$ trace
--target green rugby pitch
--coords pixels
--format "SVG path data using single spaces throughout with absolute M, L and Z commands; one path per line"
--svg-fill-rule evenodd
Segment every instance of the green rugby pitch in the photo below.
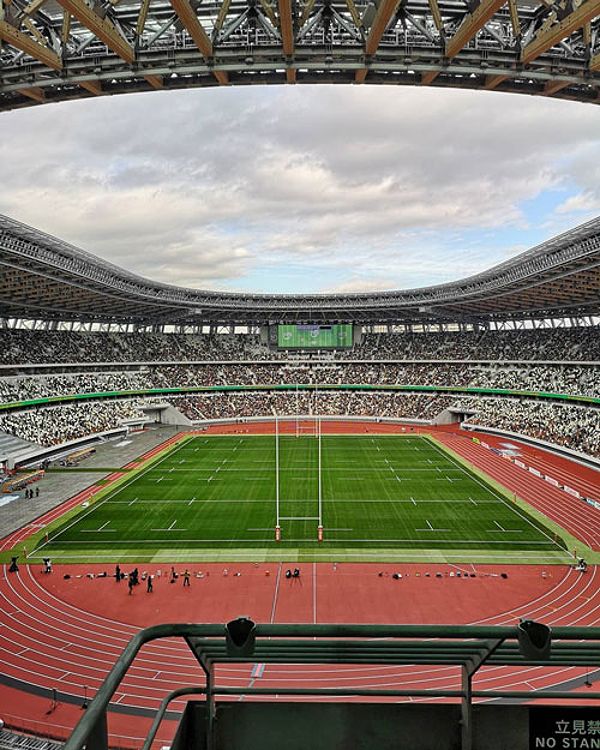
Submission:
M 41 539 L 35 555 L 63 559 L 241 559 L 382 559 L 393 551 L 410 559 L 447 559 L 449 552 L 466 558 L 519 559 L 558 561 L 566 554 L 549 528 L 427 437 L 326 435 L 321 438 L 321 463 L 323 542 L 317 540 L 319 505 L 318 439 L 313 435 L 279 436 L 279 464 L 281 541 L 275 541 L 276 511 L 276 441 L 273 435 L 191 436 L 140 471 L 133 473 L 91 505 L 49 530 L 49 542 Z

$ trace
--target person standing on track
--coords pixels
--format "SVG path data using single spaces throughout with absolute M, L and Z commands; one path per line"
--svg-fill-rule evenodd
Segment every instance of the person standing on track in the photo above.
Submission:
M 187 568 L 186 568 L 183 575 L 183 586 L 185 587 L 189 587 L 190 585 L 190 574 Z

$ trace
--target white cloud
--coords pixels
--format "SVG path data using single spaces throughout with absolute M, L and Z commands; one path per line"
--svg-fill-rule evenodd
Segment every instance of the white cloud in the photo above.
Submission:
M 8 113 L 0 117 L 0 159 L 4 176 L 0 188 L 0 211 L 52 233 L 144 276 L 190 286 L 238 287 L 247 284 L 278 292 L 278 275 L 287 264 L 305 270 L 304 288 L 374 289 L 376 284 L 412 286 L 439 282 L 482 270 L 524 247 L 518 235 L 526 231 L 537 241 L 556 224 L 563 228 L 600 208 L 600 134 L 598 108 L 508 95 L 382 87 L 334 87 L 330 86 L 169 92 L 76 102 Z M 561 206 L 532 223 L 523 204 L 556 190 L 565 192 Z M 320 278 L 319 273 L 339 274 L 334 281 Z M 570 150 L 563 150 L 567 132 Z
M 600 213 L 600 190 L 594 192 L 590 190 L 578 193 L 570 197 L 557 207 L 557 212 L 562 214 L 583 213 L 594 215 Z

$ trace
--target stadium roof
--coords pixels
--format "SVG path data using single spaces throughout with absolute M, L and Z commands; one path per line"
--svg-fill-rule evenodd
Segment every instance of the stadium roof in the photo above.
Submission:
M 600 103 L 600 0 L 554 2 L 539 0 L 236 0 L 205 2 L 194 0 L 60 0 L 4 0 L 0 4 L 0 76 L 0 110 L 71 99 L 137 91 L 240 84 L 299 83 L 373 83 L 417 85 L 508 91 Z
M 600 313 L 600 217 L 569 231 L 482 273 L 451 283 L 416 289 L 375 293 L 278 295 L 215 292 L 178 287 L 146 279 L 124 270 L 51 236 L 0 215 L 0 317 L 71 321 L 134 323 L 145 325 L 183 324 L 263 324 L 275 322 L 352 322 L 368 324 L 409 322 L 478 321 L 596 315 Z

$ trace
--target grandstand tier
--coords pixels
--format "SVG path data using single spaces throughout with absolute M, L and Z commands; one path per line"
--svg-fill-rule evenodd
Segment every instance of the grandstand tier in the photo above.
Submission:
M 561 445 L 598 457 L 598 425 L 600 337 L 598 326 L 539 329 L 386 333 L 367 333 L 350 349 L 290 352 L 272 348 L 256 334 L 117 333 L 88 331 L 3 329 L 0 337 L 0 428 L 32 442 L 50 446 L 117 428 L 124 421 L 148 420 L 149 409 L 171 404 L 180 414 L 180 425 L 201 424 L 207 420 L 263 417 L 292 414 L 394 418 L 436 421 L 445 409 L 462 410 L 471 424 L 496 428 Z

